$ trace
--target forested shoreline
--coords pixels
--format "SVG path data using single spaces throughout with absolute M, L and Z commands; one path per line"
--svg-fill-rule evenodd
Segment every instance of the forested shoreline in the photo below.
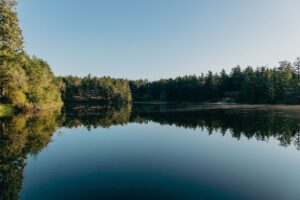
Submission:
M 101 78 L 88 76 L 82 78 L 74 76 L 60 77 L 62 88 L 62 95 L 65 102 L 81 103 L 86 102 L 118 102 L 127 103 L 132 101 L 137 102 L 224 102 L 247 103 L 260 104 L 265 103 L 274 104 L 278 103 L 295 104 L 300 103 L 300 93 L 299 76 L 298 72 L 300 65 L 300 57 L 293 63 L 286 61 L 279 62 L 279 66 L 274 68 L 260 67 L 254 68 L 250 66 L 243 69 L 239 66 L 232 68 L 231 73 L 226 73 L 225 69 L 218 73 L 213 74 L 210 70 L 206 75 L 197 76 L 193 75 L 167 79 L 162 79 L 157 81 L 117 79 L 106 77 Z
M 300 102 L 300 93 L 299 76 L 298 72 L 300 65 L 300 57 L 293 63 L 286 61 L 279 62 L 279 66 L 274 68 L 258 67 L 255 69 L 250 66 L 244 69 L 239 66 L 232 68 L 231 73 L 226 73 L 225 69 L 218 73 L 213 74 L 210 70 L 206 75 L 197 76 L 193 75 L 167 79 L 162 79 L 157 81 L 117 79 L 106 77 L 101 78 L 88 76 L 82 78 L 74 76 L 59 77 L 63 89 L 61 89 L 64 102 L 70 103 L 113 102 L 125 103 L 132 102 L 204 102 L 225 102 L 245 103 L 260 104 L 265 103 L 274 104 L 278 103 L 291 104 L 296 104 Z
M 158 81 L 152 81 L 142 80 L 130 81 L 130 85 L 133 101 L 164 101 L 168 102 L 189 101 L 204 102 L 229 101 L 239 103 L 288 103 L 295 104 L 300 102 L 300 80 L 299 76 L 300 62 L 300 57 L 293 63 L 286 61 L 279 62 L 279 66 L 274 68 L 262 67 L 252 68 L 254 67 L 249 66 L 243 69 L 239 66 L 233 68 L 229 74 L 224 70 L 219 73 L 213 74 L 210 70 L 206 75 L 202 74 L 199 76 L 194 75 L 188 76 L 178 77 L 174 79 L 162 79 Z
M 210 71 L 206 74 L 196 75 L 192 75 L 155 81 L 119 79 L 108 77 L 97 77 L 89 75 L 85 77 L 72 76 L 56 77 L 47 62 L 35 56 L 30 56 L 24 51 L 22 31 L 19 26 L 19 21 L 15 10 L 16 0 L 0 0 L 0 116 L 6 113 L 12 113 L 12 109 L 26 111 L 36 111 L 57 108 L 61 108 L 64 103 L 93 103 L 97 104 L 118 103 L 123 104 L 135 102 L 226 102 L 259 104 L 264 103 L 274 104 L 278 103 L 295 104 L 300 103 L 300 78 L 299 74 L 300 68 L 300 57 L 293 63 L 286 61 L 279 62 L 279 66 L 271 68 L 267 67 L 260 67 L 254 68 L 250 66 L 243 69 L 239 66 L 232 68 L 231 72 L 227 74 L 224 69 L 219 73 L 214 73 Z
M 54 75 L 49 65 L 44 61 L 34 56 L 30 56 L 24 51 L 22 31 L 19 26 L 19 21 L 15 10 L 16 2 L 15 0 L 0 0 L 0 103 L 12 106 L 16 109 L 21 110 L 43 110 L 61 107 L 63 103 L 61 98 L 58 79 Z M 8 108 L 7 106 L 3 106 L 1 107 Z
M 63 77 L 59 77 L 61 84 L 61 93 L 63 101 L 67 103 L 111 103 L 109 102 L 116 103 L 129 103 L 132 101 L 131 97 L 131 93 L 128 80 L 122 79 L 117 79 L 109 77 L 93 77 L 89 75 L 85 77 L 69 76 Z

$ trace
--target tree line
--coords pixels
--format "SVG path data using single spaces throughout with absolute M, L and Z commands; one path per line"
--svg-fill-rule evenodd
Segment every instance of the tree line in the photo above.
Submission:
M 59 77 L 61 84 L 61 92 L 64 102 L 71 103 L 127 103 L 131 102 L 131 93 L 128 81 L 124 79 L 117 79 L 109 77 L 93 77 L 90 75 L 82 78 L 81 77 L 73 76 Z
M 54 75 L 47 63 L 41 59 L 34 56 L 30 57 L 24 50 L 23 45 L 23 39 L 22 32 L 19 26 L 19 21 L 15 10 L 16 2 L 15 0 L 0 0 L 0 103 L 5 104 L 9 104 L 17 108 L 25 110 L 33 110 L 31 109 L 39 110 L 60 107 L 62 104 L 58 80 Z
M 185 101 L 210 102 L 215 101 L 247 103 L 300 103 L 300 74 L 300 57 L 293 64 L 287 61 L 280 62 L 279 66 L 274 68 L 264 67 L 260 67 L 254 68 L 250 66 L 244 69 L 239 66 L 232 69 L 228 74 L 224 69 L 219 73 L 212 73 L 210 70 L 206 75 L 202 74 L 199 76 L 193 75 L 155 81 L 118 79 L 109 77 L 96 77 L 89 75 L 85 77 L 70 76 L 62 77 L 55 77 L 49 65 L 41 59 L 35 56 L 30 56 L 24 51 L 23 42 L 23 38 L 15 8 L 16 4 L 16 0 L 0 0 L 0 104 L 8 104 L 20 109 L 27 110 L 44 110 L 44 109 L 61 107 L 63 102 L 70 103 L 103 103 L 127 103 L 132 101 L 172 101 L 176 102 Z
M 250 66 L 244 69 L 239 66 L 232 68 L 231 72 L 227 74 L 224 69 L 219 73 L 213 74 L 210 70 L 206 75 L 202 74 L 199 76 L 194 75 L 188 76 L 178 77 L 174 79 L 162 79 L 158 81 L 138 80 L 134 81 L 130 81 L 130 86 L 134 102 L 135 101 L 209 101 L 232 100 L 236 102 L 249 103 L 296 103 L 300 102 L 300 89 L 299 80 L 300 58 L 297 58 L 295 63 L 291 63 L 287 61 L 280 62 L 278 67 L 271 68 L 265 67 L 260 67 L 254 68 Z
M 232 68 L 231 73 L 226 73 L 225 69 L 218 73 L 213 74 L 210 70 L 206 75 L 197 76 L 195 75 L 179 77 L 172 79 L 163 79 L 156 81 L 116 79 L 108 77 L 104 77 L 100 78 L 89 75 L 82 78 L 74 76 L 60 77 L 62 95 L 64 102 L 125 102 L 154 101 L 177 102 L 187 101 L 208 102 L 221 101 L 226 102 L 249 103 L 300 103 L 300 78 L 299 74 L 300 66 L 300 57 L 293 63 L 286 61 L 279 62 L 279 66 L 274 68 L 260 67 L 254 68 L 250 66 L 243 69 L 239 66 Z

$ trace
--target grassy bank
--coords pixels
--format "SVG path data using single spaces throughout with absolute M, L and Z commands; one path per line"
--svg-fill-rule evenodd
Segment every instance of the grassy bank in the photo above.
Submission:
M 3 117 L 5 117 L 13 115 L 14 111 L 14 108 L 12 106 L 8 105 L 0 104 L 0 118 Z

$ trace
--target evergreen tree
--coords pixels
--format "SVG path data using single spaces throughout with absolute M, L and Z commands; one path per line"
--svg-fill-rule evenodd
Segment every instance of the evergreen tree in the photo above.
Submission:
M 17 14 L 15 10 L 16 2 L 15 0 L 0 0 L 0 102 L 3 103 L 11 104 L 16 107 L 22 109 L 45 109 L 62 106 L 62 102 L 58 82 L 47 63 L 36 57 L 31 58 L 23 51 L 23 41 L 22 32 L 19 26 Z
M 19 23 L 15 9 L 16 1 L 12 0 L 0 0 L 0 92 L 1 98 L 9 103 L 13 104 L 18 107 L 25 107 L 27 104 L 26 94 L 28 87 L 26 77 L 23 67 L 26 57 L 23 51 L 23 39 L 21 30 L 18 24 Z

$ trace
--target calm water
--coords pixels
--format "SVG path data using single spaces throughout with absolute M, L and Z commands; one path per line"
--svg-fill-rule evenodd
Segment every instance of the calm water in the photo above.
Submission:
M 1 120 L 0 127 L 0 200 L 21 199 L 39 200 L 50 199 L 187 199 L 296 199 L 300 199 L 300 107 L 258 106 L 180 105 L 137 105 L 135 106 L 111 107 L 79 106 L 64 109 L 61 113 L 55 112 L 40 113 L 34 116 L 25 114 Z

